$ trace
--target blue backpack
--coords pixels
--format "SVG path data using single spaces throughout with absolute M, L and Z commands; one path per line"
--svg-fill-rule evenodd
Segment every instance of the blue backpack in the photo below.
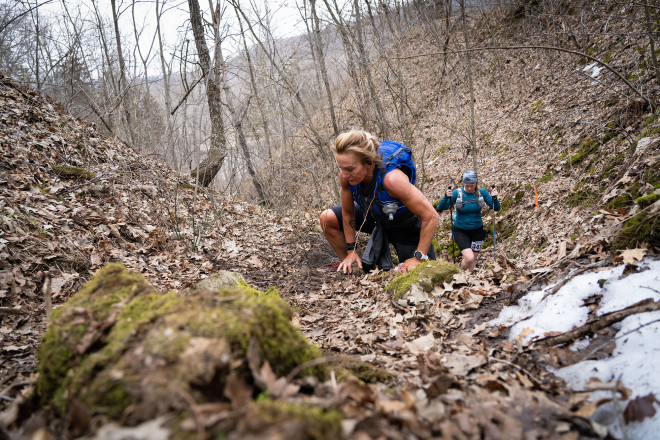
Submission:
M 371 187 L 375 199 L 373 205 L 375 212 L 379 218 L 393 220 L 408 211 L 407 207 L 398 200 L 391 197 L 386 191 L 383 184 L 384 177 L 392 170 L 398 168 L 406 174 L 413 185 L 416 180 L 416 168 L 412 160 L 412 153 L 410 149 L 402 144 L 394 141 L 386 140 L 381 142 L 378 151 L 384 160 L 382 166 L 378 171 L 375 181 L 375 188 Z M 353 199 L 366 211 L 371 201 L 371 194 L 363 195 L 359 184 L 354 186 L 349 187 L 353 195 Z

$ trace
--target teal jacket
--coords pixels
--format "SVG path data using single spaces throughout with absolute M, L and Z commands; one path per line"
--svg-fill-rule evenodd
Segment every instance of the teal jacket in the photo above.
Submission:
M 477 229 L 483 226 L 481 215 L 481 210 L 477 203 L 476 192 L 471 194 L 465 192 L 462 188 L 453 190 L 451 200 L 445 194 L 436 207 L 437 212 L 443 211 L 454 205 L 458 197 L 458 190 L 463 191 L 463 199 L 464 205 L 462 209 L 456 209 L 456 219 L 454 223 L 455 227 L 466 230 L 470 230 Z M 492 209 L 500 212 L 501 206 L 498 198 L 494 200 L 486 189 L 480 188 L 481 194 L 486 204 Z

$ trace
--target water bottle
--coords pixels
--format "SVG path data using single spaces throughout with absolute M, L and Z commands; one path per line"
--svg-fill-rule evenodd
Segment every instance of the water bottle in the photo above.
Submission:
M 398 203 L 396 202 L 392 202 L 383 206 L 382 210 L 384 214 L 388 215 L 389 220 L 392 221 L 394 218 L 394 214 L 397 212 L 398 208 Z

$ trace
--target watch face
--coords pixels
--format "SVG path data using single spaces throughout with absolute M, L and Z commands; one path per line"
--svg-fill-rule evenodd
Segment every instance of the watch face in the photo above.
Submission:
M 422 259 L 423 258 L 423 254 L 419 251 L 415 251 L 414 256 L 414 257 L 418 259 Z

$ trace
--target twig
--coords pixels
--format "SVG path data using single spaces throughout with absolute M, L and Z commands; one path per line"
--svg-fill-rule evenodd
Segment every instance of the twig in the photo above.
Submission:
M 417 54 L 401 57 L 389 57 L 395 59 L 409 59 L 421 57 L 454 54 L 465 52 L 493 50 L 506 50 L 533 49 L 554 50 L 584 57 L 600 64 L 614 74 L 628 86 L 632 91 L 643 99 L 649 106 L 653 112 L 655 107 L 651 100 L 644 95 L 636 88 L 620 73 L 607 63 L 599 59 L 585 53 L 560 47 L 553 46 L 531 45 L 522 45 L 520 46 L 489 46 L 441 52 L 434 52 L 421 54 Z
M 330 356 L 327 356 L 314 359 L 306 362 L 297 366 L 287 375 L 286 380 L 287 382 L 291 382 L 299 373 L 305 369 L 332 362 L 340 358 L 341 356 L 334 355 Z
M 651 311 L 660 310 L 660 301 L 653 301 L 653 299 L 646 299 L 624 309 L 603 315 L 577 328 L 566 333 L 541 339 L 532 343 L 529 348 L 546 347 L 559 345 L 579 339 L 588 334 L 594 334 L 600 330 L 622 320 L 631 315 Z
M 522 367 L 512 362 L 490 356 L 488 356 L 488 360 L 491 361 L 502 363 L 509 365 L 521 371 L 530 377 L 534 379 L 537 383 L 541 383 L 541 381 L 536 378 L 533 374 Z
M 44 271 L 45 281 L 42 288 L 42 292 L 44 297 L 44 301 L 46 316 L 47 320 L 49 318 L 52 310 L 52 299 L 51 280 L 49 276 L 49 271 Z
M 613 338 L 613 340 L 618 340 L 647 326 L 657 322 L 660 322 L 660 318 L 653 320 L 641 325 L 636 328 L 629 331 L 623 333 Z M 608 341 L 597 346 L 593 349 L 586 355 L 581 358 L 585 359 L 590 357 L 602 348 L 608 345 L 612 341 Z
M 4 307 L 0 307 L 0 315 L 6 314 L 7 315 L 18 315 L 27 313 L 27 312 L 20 308 Z

